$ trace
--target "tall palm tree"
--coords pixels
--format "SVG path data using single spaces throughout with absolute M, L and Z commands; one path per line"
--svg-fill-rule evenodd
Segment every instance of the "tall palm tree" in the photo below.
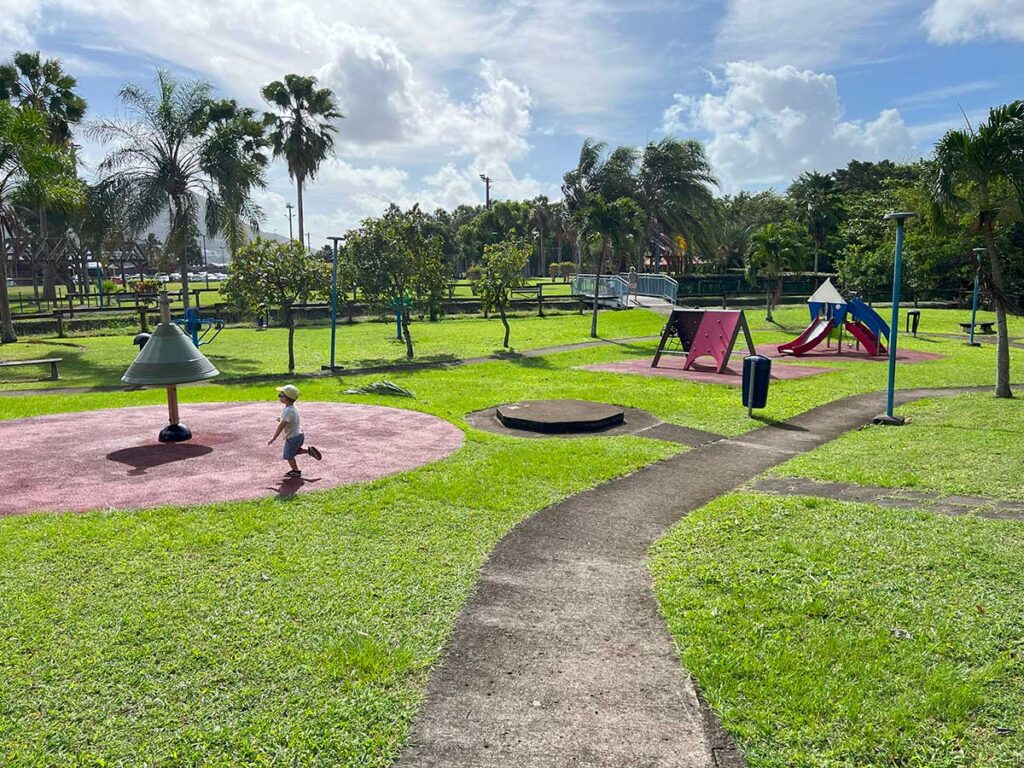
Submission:
M 73 156 L 64 148 L 50 142 L 49 126 L 44 115 L 31 107 L 16 108 L 6 101 L 0 101 L 0 343 L 12 343 L 18 340 L 12 322 L 7 285 L 7 239 L 19 232 L 20 224 L 12 200 L 21 187 L 31 186 L 43 201 L 51 205 L 69 208 L 79 204 L 82 199 L 81 185 L 75 174 Z
M 1009 346 L 1006 318 L 1007 311 L 1012 305 L 1006 294 L 1003 276 L 1003 261 L 995 245 L 994 226 L 1001 211 L 996 196 L 999 185 L 1007 185 L 1019 203 L 1024 201 L 1024 101 L 1019 100 L 1009 104 L 991 109 L 988 120 L 974 129 L 948 131 L 936 144 L 934 154 L 938 173 L 931 191 L 933 200 L 941 207 L 956 208 L 970 206 L 975 212 L 975 227 L 981 234 L 989 256 L 989 280 L 996 311 L 997 339 L 997 363 L 995 397 L 1011 398 Z
M 814 273 L 816 277 L 819 272 L 819 258 L 826 239 L 838 226 L 841 209 L 835 187 L 835 180 L 830 176 L 814 172 L 805 172 L 799 176 L 789 188 L 788 193 L 797 206 L 797 217 L 805 225 L 814 245 Z
M 749 237 L 745 268 L 748 281 L 753 285 L 759 275 L 766 279 L 766 321 L 773 322 L 772 309 L 783 289 L 783 273 L 794 269 L 798 264 L 800 257 L 799 245 L 791 229 L 775 223 L 769 223 Z
M 250 229 L 258 229 L 264 213 L 252 200 L 253 189 L 266 189 L 265 170 L 269 160 L 264 152 L 269 146 L 262 121 L 251 108 L 239 107 L 233 99 L 213 103 L 211 110 L 211 133 L 202 151 L 202 167 L 212 180 L 218 195 L 207 200 L 206 223 L 209 231 L 222 233 L 233 258 L 247 241 Z
M 40 52 L 19 52 L 14 54 L 10 62 L 0 66 L 0 99 L 9 100 L 19 106 L 30 106 L 45 117 L 50 143 L 69 151 L 74 152 L 72 127 L 82 121 L 86 111 L 86 102 L 75 90 L 77 86 L 76 78 L 64 71 L 62 63 L 57 59 L 42 59 Z M 49 221 L 43 194 L 35 194 L 39 218 L 39 231 L 43 247 L 49 250 Z M 44 298 L 51 300 L 56 299 L 55 266 L 47 257 L 44 268 Z
M 659 244 L 666 236 L 672 239 L 681 235 L 688 244 L 689 252 L 712 253 L 717 214 L 712 188 L 719 183 L 712 171 L 701 144 L 694 140 L 682 141 L 669 136 L 656 143 L 648 143 L 643 152 L 637 177 L 637 201 L 646 215 L 649 248 L 652 259 L 660 260 Z
M 528 225 L 534 233 L 537 241 L 538 261 L 536 276 L 544 276 L 546 267 L 545 250 L 545 239 L 550 233 L 553 225 L 551 208 L 547 196 L 540 196 L 534 201 L 529 213 L 529 220 Z
M 643 231 L 643 215 L 641 210 L 631 198 L 623 197 L 608 203 L 601 195 L 593 194 L 587 200 L 586 204 L 576 212 L 575 217 L 578 229 L 587 237 L 591 237 L 599 241 L 599 247 L 595 249 L 596 253 L 594 297 L 590 337 L 597 338 L 599 284 L 604 268 L 610 257 L 621 253 L 629 247 Z
M 210 125 L 211 85 L 201 80 L 178 81 L 169 73 L 161 69 L 157 74 L 155 94 L 131 83 L 120 90 L 119 97 L 131 118 L 127 121 L 112 119 L 98 121 L 89 127 L 89 134 L 105 142 L 115 142 L 117 146 L 98 167 L 106 180 L 132 189 L 133 206 L 129 220 L 135 232 L 148 226 L 167 210 L 169 224 L 166 239 L 167 251 L 178 259 L 181 275 L 183 305 L 189 307 L 187 247 L 198 235 L 198 200 L 200 196 L 211 197 L 216 193 L 203 170 L 203 152 Z
M 271 127 L 270 137 L 275 157 L 285 157 L 290 176 L 296 182 L 298 219 L 298 240 L 303 244 L 304 232 L 303 188 L 306 180 L 314 180 L 321 163 L 333 150 L 333 135 L 336 131 L 333 121 L 345 117 L 338 110 L 334 95 L 330 89 L 316 87 L 316 77 L 287 74 L 282 81 L 274 81 L 265 86 L 261 92 L 265 100 L 279 111 L 279 115 L 267 114 L 266 121 Z

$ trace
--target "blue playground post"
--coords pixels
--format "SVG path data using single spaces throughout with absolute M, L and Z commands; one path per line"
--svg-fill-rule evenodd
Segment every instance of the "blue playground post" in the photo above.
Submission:
M 975 248 L 973 251 L 976 257 L 977 265 L 974 279 L 971 321 L 970 335 L 968 345 L 973 346 L 980 346 L 980 343 L 976 342 L 974 338 L 975 332 L 975 324 L 979 292 L 979 280 L 982 255 L 987 253 L 987 248 Z
M 393 301 L 391 306 L 395 309 L 396 321 L 396 339 L 400 341 L 403 339 L 402 328 L 402 313 L 404 308 L 409 306 L 410 302 L 403 295 L 395 298 Z
M 901 284 L 902 262 L 902 255 L 905 221 L 909 218 L 916 216 L 915 212 L 894 212 L 883 216 L 883 220 L 896 220 L 896 234 L 894 271 L 892 295 L 892 310 L 890 327 L 888 380 L 886 406 L 886 414 L 876 417 L 875 423 L 891 425 L 901 425 L 905 422 L 902 417 L 897 417 L 893 414 L 896 365 L 897 338 L 899 323 L 898 319 Z

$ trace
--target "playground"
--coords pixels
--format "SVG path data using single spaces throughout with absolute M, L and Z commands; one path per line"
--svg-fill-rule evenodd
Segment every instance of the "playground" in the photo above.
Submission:
M 324 357 L 325 328 L 298 333 L 302 424 L 324 461 L 301 457 L 302 482 L 285 481 L 279 445 L 266 446 L 279 412 L 273 388 L 288 380 L 274 333 L 229 327 L 197 350 L 221 371 L 212 381 L 177 385 L 180 417 L 194 433 L 186 443 L 157 443 L 169 416 L 166 389 L 116 386 L 138 352 L 130 335 L 76 338 L 56 383 L 16 371 L 0 398 L 0 457 L 14 478 L 3 501 L 3 676 L 13 729 L 0 734 L 1 749 L 27 763 L 94 754 L 115 765 L 156 758 L 200 764 L 245 760 L 381 766 L 443 764 L 455 747 L 467 764 L 479 764 L 504 732 L 528 733 L 538 749 L 564 744 L 565 731 L 608 734 L 585 745 L 609 755 L 745 757 L 750 763 L 837 743 L 859 764 L 872 764 L 865 734 L 880 734 L 888 754 L 909 762 L 957 740 L 1007 766 L 1021 750 L 1019 735 L 996 735 L 995 726 L 1019 716 L 1018 678 L 997 651 L 1024 623 L 1010 596 L 1023 585 L 975 562 L 976 553 L 1016 564 L 1019 522 L 973 514 L 935 519 L 930 498 L 898 509 L 758 491 L 762 471 L 940 494 L 985 496 L 994 505 L 1024 498 L 1011 478 L 1022 457 L 1012 438 L 1024 423 L 1019 408 L 976 393 L 939 412 L 928 398 L 954 387 L 991 387 L 993 347 L 968 347 L 959 328 L 965 312 L 924 308 L 918 335 L 898 337 L 898 382 L 902 412 L 911 416 L 904 430 L 869 429 L 829 443 L 881 410 L 888 358 L 826 341 L 798 356 L 778 352 L 809 324 L 805 305 L 779 309 L 772 324 L 751 308 L 743 313 L 755 351 L 771 355 L 773 379 L 767 405 L 750 420 L 731 381 L 749 347 L 738 323 L 724 371 L 712 353 L 682 371 L 686 354 L 665 353 L 652 369 L 667 318 L 642 309 L 602 314 L 602 339 L 588 339 L 589 317 L 573 315 L 513 320 L 516 354 L 495 358 L 497 321 L 451 320 L 422 327 L 431 349 L 425 367 L 403 365 L 384 325 L 339 326 L 339 357 L 346 365 L 391 366 L 387 373 L 314 375 Z M 843 612 L 848 643 L 898 641 L 893 628 L 923 639 L 884 649 L 862 670 L 845 664 L 838 679 L 795 674 L 780 695 L 730 676 L 730 660 L 741 659 L 759 680 L 782 674 L 782 662 L 746 651 L 782 605 L 794 606 L 784 621 L 809 642 L 808 656 L 829 658 L 826 639 L 813 634 L 830 611 Z M 626 415 L 617 432 L 561 435 L 548 441 L 480 425 L 505 404 L 544 401 L 610 403 Z M 864 617 L 852 609 L 873 594 L 876 558 L 917 577 L 904 588 L 928 595 L 927 616 L 886 619 L 891 605 L 877 600 Z M 946 647 L 926 643 L 928 619 L 955 605 L 947 575 L 967 568 L 983 601 Z M 893 731 L 883 725 L 927 706 L 910 695 L 917 688 L 933 692 L 930 706 L 944 729 Z M 961 431 L 987 459 L 968 472 L 933 457 Z M 702 579 L 716 568 L 743 592 L 742 607 Z M 753 577 L 778 566 L 800 573 L 795 591 Z M 923 545 L 909 552 L 891 545 L 892 517 Z M 843 701 L 842 717 L 819 727 L 813 713 L 823 701 Z M 953 648 L 970 646 L 966 676 L 945 674 Z M 413 396 L 356 393 L 384 376 Z M 807 578 L 819 567 L 843 574 L 842 593 Z M 857 536 L 870 568 L 860 574 L 844 554 Z M 879 455 L 903 455 L 901 474 L 883 475 Z M 979 716 L 980 699 L 992 679 L 1006 687 Z M 24 356 L 60 346 L 34 338 Z M 599 688 L 606 693 L 593 710 L 578 705 Z M 790 653 L 785 669 L 814 665 Z M 856 717 L 858 700 L 874 714 L 867 722 Z M 734 550 L 716 549 L 710 528 Z M 676 370 L 708 379 L 674 379 Z

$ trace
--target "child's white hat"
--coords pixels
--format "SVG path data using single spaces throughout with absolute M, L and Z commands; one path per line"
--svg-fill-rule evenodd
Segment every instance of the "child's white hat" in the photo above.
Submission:
M 296 386 L 289 384 L 277 388 L 277 391 L 283 394 L 291 400 L 297 400 L 299 397 L 299 391 Z

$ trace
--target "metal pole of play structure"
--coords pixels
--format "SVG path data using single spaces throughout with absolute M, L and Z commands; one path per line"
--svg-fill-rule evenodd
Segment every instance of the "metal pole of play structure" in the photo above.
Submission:
M 987 253 L 987 248 L 975 248 L 973 251 L 976 257 L 977 262 L 974 280 L 970 334 L 968 345 L 973 346 L 980 346 L 980 343 L 976 342 L 974 338 L 975 332 L 975 324 L 979 293 L 979 279 L 982 261 L 982 256 Z
M 896 358 L 902 265 L 902 254 L 904 234 L 904 226 L 907 219 L 916 216 L 915 212 L 894 212 L 883 216 L 883 220 L 896 220 L 896 235 L 894 269 L 892 296 L 892 308 L 890 328 L 888 382 L 885 414 L 876 418 L 875 423 L 894 425 L 901 425 L 905 422 L 901 417 L 897 417 L 893 414 L 896 365 Z
M 331 370 L 336 370 L 335 359 L 336 333 L 337 315 L 338 283 L 338 270 L 339 266 L 338 243 L 344 237 L 328 237 L 333 243 L 331 303 L 331 324 L 330 351 L 329 366 L 322 366 L 322 369 Z
M 177 426 L 180 422 L 176 385 L 171 384 L 166 386 L 168 403 L 169 423 L 173 427 Z M 169 325 L 171 322 L 170 300 L 166 291 L 162 291 L 158 300 L 160 316 L 160 322 Z

